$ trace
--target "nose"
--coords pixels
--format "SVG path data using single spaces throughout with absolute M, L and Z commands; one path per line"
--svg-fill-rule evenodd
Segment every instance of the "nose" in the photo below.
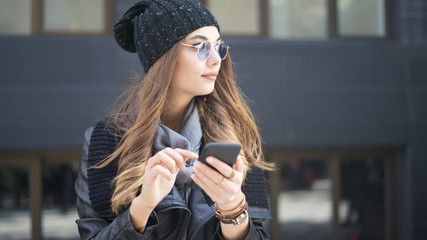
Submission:
M 221 59 L 218 53 L 215 48 L 215 47 L 212 46 L 208 56 L 207 61 L 208 65 L 213 66 L 220 64 L 222 60 Z

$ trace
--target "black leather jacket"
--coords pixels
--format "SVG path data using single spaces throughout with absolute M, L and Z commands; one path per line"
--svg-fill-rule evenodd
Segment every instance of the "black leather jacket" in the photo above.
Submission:
M 85 142 L 82 153 L 78 176 L 75 184 L 75 188 L 77 195 L 77 207 L 79 218 L 76 222 L 80 233 L 81 239 L 115 239 L 119 240 L 124 239 L 194 239 L 198 240 L 215 239 L 223 239 L 221 234 L 220 223 L 215 217 L 214 212 L 214 207 L 207 204 L 200 189 L 192 191 L 191 200 L 188 207 L 183 201 L 176 187 L 162 200 L 151 214 L 147 223 L 146 228 L 143 233 L 136 232 L 133 227 L 130 217 L 129 209 L 127 209 L 117 216 L 113 221 L 109 221 L 101 217 L 92 207 L 89 196 L 87 176 L 87 170 L 88 148 L 93 128 L 89 128 L 85 133 Z M 249 211 L 250 231 L 245 239 L 269 239 L 269 235 L 264 225 L 271 218 L 268 210 L 264 208 L 253 207 L 249 206 Z

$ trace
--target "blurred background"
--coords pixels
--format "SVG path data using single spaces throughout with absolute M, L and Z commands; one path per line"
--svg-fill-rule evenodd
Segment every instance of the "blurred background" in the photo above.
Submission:
M 229 45 L 235 68 L 237 82 L 249 99 L 263 138 L 267 161 L 277 162 L 279 170 L 267 174 L 273 220 L 270 225 L 272 239 L 383 240 L 418 240 L 427 237 L 427 182 L 424 177 L 427 164 L 427 1 L 422 0 L 202 0 L 220 21 L 222 35 Z M 126 0 L 0 0 L 0 239 L 79 239 L 76 221 L 74 184 L 85 130 L 107 114 L 116 97 L 126 85 L 128 78 L 142 72 L 137 56 L 121 50 L 112 39 L 112 24 L 136 1 Z

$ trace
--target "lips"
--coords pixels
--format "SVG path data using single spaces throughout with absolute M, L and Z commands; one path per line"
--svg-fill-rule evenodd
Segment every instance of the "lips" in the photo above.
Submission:
M 215 81 L 218 75 L 218 73 L 216 72 L 209 72 L 211 73 L 203 74 L 202 77 L 203 77 L 213 81 Z

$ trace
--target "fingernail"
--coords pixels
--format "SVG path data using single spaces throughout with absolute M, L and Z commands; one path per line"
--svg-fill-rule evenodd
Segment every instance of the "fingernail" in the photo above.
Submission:
M 209 157 L 205 159 L 207 160 L 206 161 L 209 163 L 213 163 L 214 160 L 210 157 Z

